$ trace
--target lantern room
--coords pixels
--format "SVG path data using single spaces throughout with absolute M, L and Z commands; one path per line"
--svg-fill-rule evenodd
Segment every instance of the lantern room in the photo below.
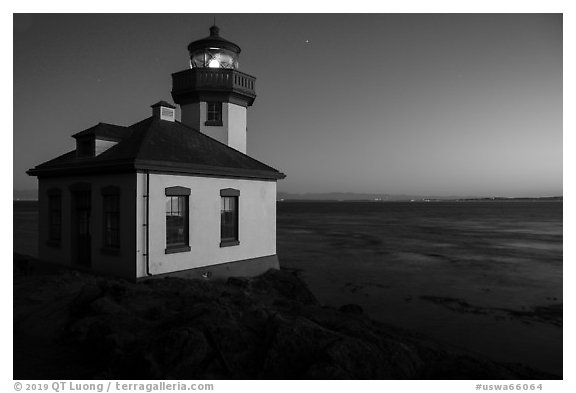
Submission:
M 191 42 L 188 46 L 190 65 L 188 69 L 172 74 L 172 95 L 174 102 L 180 106 L 181 122 L 186 125 L 242 153 L 246 153 L 247 108 L 253 104 L 256 97 L 255 86 L 256 78 L 238 70 L 239 46 L 221 37 L 217 26 L 212 26 L 208 37 Z
M 219 36 L 219 28 L 214 25 L 210 29 L 210 36 L 193 42 L 188 45 L 188 49 L 190 56 L 190 68 L 215 68 L 238 69 L 238 63 L 239 55 L 241 50 L 239 46 Z

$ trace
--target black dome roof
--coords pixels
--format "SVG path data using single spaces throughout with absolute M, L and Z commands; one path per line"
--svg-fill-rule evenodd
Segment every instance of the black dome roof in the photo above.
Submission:
M 214 25 L 210 29 L 210 36 L 202 39 L 191 42 L 188 46 L 188 50 L 191 52 L 201 49 L 213 47 L 225 49 L 232 51 L 236 53 L 242 52 L 239 46 L 219 36 L 219 28 Z

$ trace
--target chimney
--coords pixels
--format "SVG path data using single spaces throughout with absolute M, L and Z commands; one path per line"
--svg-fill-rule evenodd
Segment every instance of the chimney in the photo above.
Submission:
M 174 122 L 176 117 L 175 111 L 176 107 L 175 106 L 164 101 L 160 101 L 150 107 L 152 107 L 152 114 L 154 118 L 158 118 L 162 120 Z

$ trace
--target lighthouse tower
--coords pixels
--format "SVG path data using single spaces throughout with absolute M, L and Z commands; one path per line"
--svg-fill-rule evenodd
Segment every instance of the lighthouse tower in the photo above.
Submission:
M 172 74 L 172 95 L 174 102 L 180 105 L 181 111 L 181 122 L 241 152 L 246 154 L 247 107 L 252 105 L 255 99 L 255 77 L 238 71 L 238 63 L 241 50 L 239 46 L 225 39 L 220 36 L 218 27 L 214 25 L 210 29 L 210 35 L 205 38 L 191 42 L 188 46 L 190 61 L 190 69 Z

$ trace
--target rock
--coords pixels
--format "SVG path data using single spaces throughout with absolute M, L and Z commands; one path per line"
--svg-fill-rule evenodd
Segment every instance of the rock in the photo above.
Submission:
M 387 369 L 385 366 L 387 362 L 384 353 L 380 351 L 378 347 L 371 344 L 354 338 L 342 337 L 341 339 L 333 341 L 322 350 L 322 358 L 310 368 L 307 373 L 307 378 L 314 379 L 392 379 L 399 374 L 393 369 Z
M 271 298 L 276 299 L 282 298 L 291 301 L 299 303 L 303 305 L 314 305 L 319 304 L 317 300 L 303 281 L 298 278 L 296 274 L 284 272 L 280 270 L 271 269 L 262 275 L 252 279 L 250 283 L 249 289 L 256 293 L 264 294 Z
M 363 314 L 363 309 L 360 305 L 354 304 L 345 304 L 347 305 L 343 305 L 339 308 L 339 312 L 340 311 L 347 314 L 354 314 L 358 315 Z
M 91 310 L 97 314 L 123 314 L 129 312 L 125 308 L 115 302 L 107 296 L 99 298 L 94 301 L 90 304 Z
M 161 376 L 165 378 L 174 378 L 178 379 L 193 378 L 199 377 L 198 372 L 202 370 L 204 366 L 203 362 L 208 355 L 211 349 L 203 333 L 192 327 L 185 326 L 172 329 L 165 332 L 152 342 L 151 347 L 151 356 L 154 359 Z
M 76 277 L 64 272 L 44 277 L 18 276 L 19 282 L 14 287 L 14 304 L 18 333 L 14 352 L 35 354 L 35 351 L 19 351 L 19 347 L 34 339 L 57 344 L 50 347 L 53 352 L 42 355 L 54 360 L 52 379 L 75 379 L 74 369 L 82 370 L 82 379 L 103 377 L 109 379 L 430 379 L 544 379 L 552 377 L 524 368 L 499 364 L 468 354 L 462 354 L 431 341 L 371 320 L 357 304 L 346 304 L 337 309 L 320 305 L 305 284 L 292 272 L 272 270 L 258 277 L 231 279 L 226 283 L 172 278 L 133 283 L 82 274 Z M 23 375 L 30 376 L 30 370 L 25 365 L 34 359 L 21 356 L 14 369 L 14 378 Z M 71 360 L 60 353 L 87 354 Z M 39 336 L 37 327 L 44 327 L 45 336 Z M 32 294 L 41 294 L 32 301 L 25 299 Z M 45 329 L 48 323 L 59 328 Z M 45 345 L 34 348 L 49 348 Z
M 266 350 L 259 378 L 272 379 L 304 379 L 311 367 L 322 358 L 322 349 L 330 342 L 339 338 L 334 333 L 307 319 L 298 317 L 288 317 L 277 314 L 269 320 L 266 333 Z
M 231 277 L 226 281 L 227 285 L 233 286 L 241 288 L 246 288 L 248 287 L 250 283 L 249 279 L 241 277 Z
M 90 282 L 84 285 L 78 294 L 74 299 L 71 305 L 71 314 L 78 317 L 86 314 L 89 309 L 89 305 L 95 300 L 101 296 L 102 296 L 103 292 L 101 288 L 93 283 Z

